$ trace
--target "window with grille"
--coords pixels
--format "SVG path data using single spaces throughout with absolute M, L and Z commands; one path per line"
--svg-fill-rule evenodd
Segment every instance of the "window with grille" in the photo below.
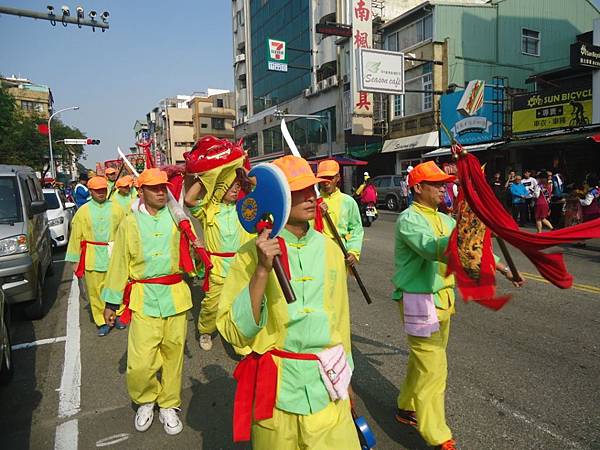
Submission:
M 527 55 L 536 56 L 540 56 L 540 32 L 532 30 L 523 28 L 521 38 L 522 42 L 522 53 Z

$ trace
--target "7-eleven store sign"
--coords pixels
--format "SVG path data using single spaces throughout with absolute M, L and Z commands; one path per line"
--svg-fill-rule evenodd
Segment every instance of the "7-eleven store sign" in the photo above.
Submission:
M 267 39 L 267 54 L 268 70 L 274 71 L 287 72 L 288 70 L 286 50 L 286 42 L 281 40 Z

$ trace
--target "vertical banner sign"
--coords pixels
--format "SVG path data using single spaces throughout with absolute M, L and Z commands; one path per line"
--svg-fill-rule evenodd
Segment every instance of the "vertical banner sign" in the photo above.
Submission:
M 358 74 L 358 49 L 363 48 L 372 48 L 372 18 L 371 0 L 352 0 L 351 4 L 352 30 L 352 35 L 351 39 L 352 45 L 351 57 L 352 91 L 352 134 L 363 135 L 373 135 L 373 110 L 374 108 L 373 95 L 370 93 L 359 91 Z
M 287 72 L 288 70 L 286 50 L 286 42 L 284 41 L 272 39 L 267 39 L 267 54 L 268 70 L 272 71 Z

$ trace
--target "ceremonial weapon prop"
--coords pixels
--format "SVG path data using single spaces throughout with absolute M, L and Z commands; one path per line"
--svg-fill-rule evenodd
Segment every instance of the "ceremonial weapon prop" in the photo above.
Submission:
M 236 207 L 241 226 L 249 233 L 260 233 L 265 226 L 271 229 L 270 237 L 275 238 L 283 229 L 289 217 L 291 206 L 291 194 L 287 180 L 283 172 L 276 165 L 269 163 L 263 163 L 256 166 L 248 173 L 248 177 L 255 177 L 256 185 L 253 191 L 237 202 Z M 296 301 L 296 297 L 279 256 L 275 256 L 273 263 L 273 268 L 287 303 L 292 303 Z
M 321 211 L 333 235 L 336 242 L 342 251 L 346 260 L 349 254 L 328 211 Z M 280 127 L 284 138 L 294 156 L 301 157 L 300 153 L 288 130 L 284 119 L 282 119 Z M 372 303 L 370 296 L 355 266 L 350 264 L 349 268 L 353 276 L 356 280 L 365 299 L 368 304 Z M 317 198 L 321 196 L 317 186 L 315 188 Z

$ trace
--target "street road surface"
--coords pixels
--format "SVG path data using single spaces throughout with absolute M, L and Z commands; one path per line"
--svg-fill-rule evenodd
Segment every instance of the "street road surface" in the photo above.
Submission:
M 514 299 L 500 312 L 492 312 L 474 304 L 459 302 L 451 327 L 447 397 L 447 418 L 461 449 L 475 450 L 490 449 L 600 449 L 600 314 L 600 251 L 564 246 L 565 258 L 578 286 L 562 292 L 540 279 L 530 262 L 513 250 L 515 260 L 528 282 L 520 291 L 500 279 L 499 291 L 515 293 Z M 64 254 L 55 253 L 55 273 L 46 286 L 48 313 L 42 321 L 27 322 L 16 307 L 13 316 L 13 344 L 21 347 L 13 353 L 17 371 L 11 384 L 0 389 L 0 449 L 69 449 L 116 448 L 139 449 L 246 449 L 249 445 L 232 445 L 231 417 L 235 383 L 231 375 L 237 359 L 218 337 L 211 352 L 199 350 L 195 328 L 201 295 L 194 286 L 196 305 L 189 315 L 188 337 L 184 364 L 182 418 L 185 428 L 179 436 L 166 436 L 155 414 L 155 422 L 145 434 L 133 430 L 134 409 L 125 387 L 127 331 L 114 330 L 105 338 L 97 338 L 87 302 L 79 298 L 77 282 L 73 282 L 71 266 L 63 262 Z M 379 450 L 428 448 L 415 431 L 396 423 L 393 417 L 399 387 L 404 377 L 408 353 L 396 302 L 390 301 L 395 215 L 387 213 L 366 230 L 364 250 L 359 269 L 374 302 L 369 307 L 363 299 L 354 280 L 349 280 L 355 369 L 352 385 L 359 397 L 358 412 L 366 416 L 377 437 Z

